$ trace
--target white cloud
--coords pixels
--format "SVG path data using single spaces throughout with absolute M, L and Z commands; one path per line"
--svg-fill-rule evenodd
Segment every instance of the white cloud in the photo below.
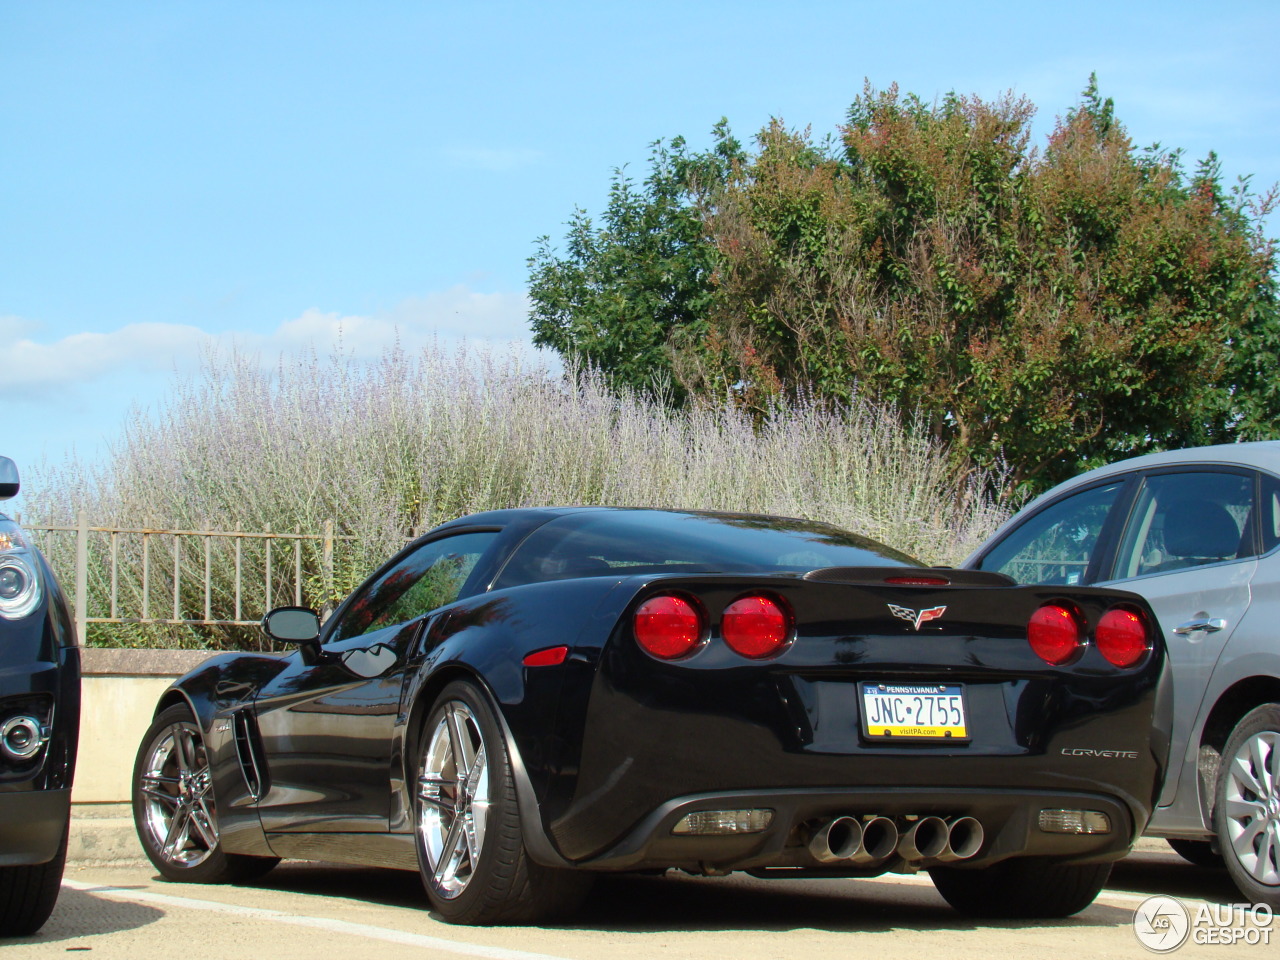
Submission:
M 310 308 L 266 334 L 250 331 L 230 331 L 213 334 L 191 325 L 155 323 L 132 324 L 113 331 L 77 333 L 52 342 L 39 342 L 37 325 L 16 316 L 0 317 L 0 396 L 26 400 L 91 386 L 98 381 L 130 374 L 146 379 L 192 368 L 207 349 L 239 349 L 261 354 L 264 363 L 273 364 L 280 356 L 314 350 L 321 353 L 337 350 L 360 359 L 377 358 L 396 342 L 411 353 L 434 343 L 448 348 L 462 341 L 528 342 L 526 297 L 519 293 L 481 293 L 459 284 L 452 288 L 405 300 L 387 312 L 373 316 L 347 315 Z
M 48 390 L 86 384 L 102 377 L 129 371 L 173 370 L 180 360 L 198 357 L 202 346 L 213 341 L 211 335 L 193 326 L 157 323 L 131 324 L 114 331 L 77 333 L 52 343 L 41 343 L 25 335 L 36 332 L 35 325 L 7 316 L 0 323 L 0 353 L 6 360 L 0 367 L 0 394 L 41 393 Z

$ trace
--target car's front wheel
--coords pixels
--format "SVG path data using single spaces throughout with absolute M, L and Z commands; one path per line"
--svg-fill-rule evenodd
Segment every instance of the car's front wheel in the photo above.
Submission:
M 1280 704 L 1265 704 L 1246 714 L 1233 731 L 1224 748 L 1219 773 L 1214 811 L 1214 826 L 1227 868 L 1237 886 L 1247 899 L 1280 910 Z
M 444 688 L 434 702 L 422 732 L 415 801 L 415 831 L 422 881 L 434 909 L 448 922 L 474 924 L 534 922 L 567 913 L 578 905 L 589 884 L 589 876 L 568 870 L 548 868 L 535 863 L 526 852 L 511 763 L 493 710 L 485 694 L 474 684 L 456 680 Z
M 210 883 L 243 882 L 261 876 L 277 864 L 279 859 L 226 854 L 221 847 L 209 762 L 200 728 L 187 705 L 175 705 L 159 713 L 144 737 L 135 764 L 133 779 L 133 810 L 136 829 L 145 854 L 166 879 L 181 882 Z
M 951 906 L 967 915 L 989 918 L 1059 918 L 1072 915 L 1088 907 L 1102 890 L 1110 874 L 1112 864 L 1065 864 L 1038 858 L 1018 858 L 1004 861 L 982 869 L 934 868 L 930 872 L 935 887 Z

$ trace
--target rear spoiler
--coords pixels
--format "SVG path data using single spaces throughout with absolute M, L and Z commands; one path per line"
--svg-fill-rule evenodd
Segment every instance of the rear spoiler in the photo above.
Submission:
M 803 579 L 810 581 L 874 585 L 938 587 L 954 586 L 1008 587 L 1018 585 L 1012 578 L 999 573 L 943 567 L 905 567 L 861 566 L 857 567 L 832 567 L 816 569 L 805 574 Z

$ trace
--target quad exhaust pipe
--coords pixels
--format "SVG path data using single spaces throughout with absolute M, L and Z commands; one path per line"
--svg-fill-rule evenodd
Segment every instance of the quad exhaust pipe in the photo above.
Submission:
M 893 820 L 883 816 L 875 816 L 863 821 L 851 816 L 839 816 L 822 824 L 814 830 L 807 846 L 812 856 L 821 863 L 851 863 L 857 865 L 874 865 L 887 860 L 896 853 L 898 857 L 909 862 L 919 861 L 952 862 L 974 857 L 981 848 L 985 834 L 980 822 L 973 817 L 963 816 L 949 821 L 937 816 L 925 816 L 914 821 L 901 833 Z
M 887 859 L 893 852 L 898 842 L 898 830 L 893 821 L 884 817 L 874 817 L 863 823 L 851 816 L 841 816 L 825 823 L 814 832 L 809 844 L 810 853 L 820 862 L 829 863 L 847 861 L 857 864 L 872 864 Z

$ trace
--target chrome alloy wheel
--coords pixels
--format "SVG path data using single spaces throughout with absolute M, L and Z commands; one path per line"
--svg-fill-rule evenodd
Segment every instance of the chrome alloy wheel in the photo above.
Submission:
M 490 805 L 489 782 L 485 746 L 476 715 L 468 705 L 458 700 L 450 700 L 443 705 L 423 758 L 417 792 L 419 803 L 417 829 L 434 887 L 442 898 L 453 899 L 463 892 L 475 874 L 483 846 Z
M 173 724 L 156 739 L 141 773 L 139 785 L 144 801 L 143 823 L 161 857 L 178 867 L 193 867 L 200 864 L 218 847 L 218 834 L 208 761 L 198 728 L 194 723 L 181 722 Z
M 1225 821 L 1232 850 L 1241 867 L 1259 884 L 1271 886 L 1280 885 L 1280 732 L 1265 730 L 1245 739 L 1225 768 Z

